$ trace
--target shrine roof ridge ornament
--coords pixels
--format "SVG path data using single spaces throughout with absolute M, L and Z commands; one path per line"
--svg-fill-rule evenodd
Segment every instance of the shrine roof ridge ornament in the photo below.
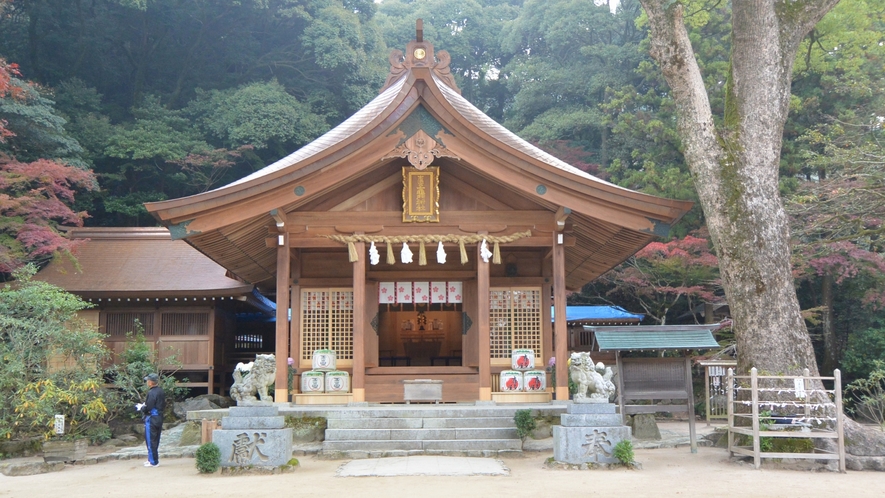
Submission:
M 382 92 L 414 68 L 428 68 L 438 77 L 440 81 L 458 93 L 461 93 L 451 73 L 450 65 L 452 56 L 445 50 L 434 52 L 434 46 L 423 39 L 423 19 L 416 19 L 416 38 L 408 43 L 405 52 L 394 48 L 389 55 L 390 70 L 387 78 L 381 90 Z

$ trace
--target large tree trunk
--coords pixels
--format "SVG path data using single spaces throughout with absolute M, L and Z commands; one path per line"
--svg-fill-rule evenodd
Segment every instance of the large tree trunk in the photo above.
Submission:
M 738 354 L 738 371 L 744 375 L 754 366 L 764 375 L 797 375 L 806 367 L 816 376 L 818 371 L 808 331 L 802 318 L 791 271 L 788 220 L 778 194 L 778 175 L 783 129 L 788 113 L 792 67 L 800 41 L 838 0 L 773 1 L 769 0 L 733 0 L 732 65 L 726 93 L 726 113 L 721 129 L 715 126 L 704 84 L 683 21 L 683 6 L 671 0 L 640 0 L 649 17 L 651 33 L 651 54 L 661 67 L 677 105 L 680 136 L 719 259 L 721 275 L 733 317 Z

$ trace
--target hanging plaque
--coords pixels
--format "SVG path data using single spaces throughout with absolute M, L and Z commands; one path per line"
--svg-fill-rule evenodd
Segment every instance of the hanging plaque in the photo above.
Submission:
M 409 167 L 403 167 L 403 222 L 439 222 L 439 167 L 427 167 L 422 170 Z

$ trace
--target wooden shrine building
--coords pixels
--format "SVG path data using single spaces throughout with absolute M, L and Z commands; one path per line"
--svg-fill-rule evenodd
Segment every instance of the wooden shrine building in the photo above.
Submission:
M 338 368 L 352 372 L 352 401 L 402 402 L 404 379 L 442 379 L 444 401 L 491 400 L 494 375 L 510 366 L 511 349 L 531 348 L 539 359 L 557 356 L 556 398 L 568 399 L 566 320 L 551 323 L 551 304 L 559 317 L 565 315 L 567 289 L 577 290 L 661 235 L 690 208 L 691 203 L 644 195 L 600 180 L 536 148 L 492 120 L 461 96 L 449 69 L 450 56 L 423 40 L 419 23 L 418 34 L 404 52 L 393 50 L 389 77 L 378 96 L 350 118 L 296 152 L 234 183 L 194 196 L 147 204 L 147 208 L 176 238 L 184 240 L 246 282 L 276 297 L 277 400 L 286 399 L 286 357 L 295 358 L 298 370 L 309 369 L 313 350 L 328 348 L 337 352 Z
M 117 228 L 96 227 L 70 229 L 67 236 L 80 243 L 75 250 L 76 263 L 66 258 L 57 258 L 39 272 L 35 278 L 60 287 L 90 302 L 94 306 L 78 313 L 80 318 L 95 325 L 105 336 L 105 342 L 112 354 L 109 363 L 117 362 L 136 332 L 142 332 L 147 343 L 157 353 L 161 368 L 177 371 L 176 377 L 189 379 L 180 385 L 210 392 L 223 392 L 231 383 L 230 375 L 237 361 L 254 356 L 254 348 L 261 352 L 275 337 L 264 337 L 265 332 L 236 322 L 237 313 L 274 314 L 275 305 L 255 291 L 254 286 L 228 276 L 227 270 L 181 241 L 172 240 L 166 228 Z

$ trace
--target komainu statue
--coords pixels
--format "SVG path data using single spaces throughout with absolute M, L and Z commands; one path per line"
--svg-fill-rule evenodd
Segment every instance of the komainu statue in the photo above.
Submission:
M 239 363 L 233 373 L 234 383 L 230 390 L 231 397 L 240 405 L 252 404 L 258 402 L 258 398 L 263 402 L 272 402 L 273 398 L 267 393 L 267 387 L 275 382 L 276 367 L 275 356 L 271 354 L 266 355 L 258 354 L 254 362 L 244 365 Z
M 571 353 L 569 371 L 570 379 L 578 386 L 574 398 L 575 402 L 607 403 L 616 390 L 612 381 L 613 373 L 611 367 L 605 367 L 603 363 L 594 364 L 589 354 L 585 352 L 578 353 Z

